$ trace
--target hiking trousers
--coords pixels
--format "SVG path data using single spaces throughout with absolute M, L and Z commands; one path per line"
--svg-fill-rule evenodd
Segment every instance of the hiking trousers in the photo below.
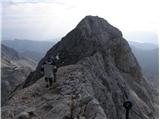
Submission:
M 48 86 L 52 86 L 52 78 L 49 78 L 45 77 L 45 82 L 46 82 Z

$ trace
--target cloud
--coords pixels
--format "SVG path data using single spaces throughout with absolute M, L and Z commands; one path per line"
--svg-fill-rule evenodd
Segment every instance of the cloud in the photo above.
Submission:
M 149 31 L 157 31 L 158 27 L 159 17 L 158 11 L 160 11 L 157 0 L 120 0 L 122 1 L 116 0 L 5 0 L 5 2 L 2 6 L 2 21 L 3 25 L 2 28 L 4 37 L 6 36 L 11 38 L 20 37 L 32 39 L 45 39 L 57 37 L 61 38 L 62 37 L 77 25 L 80 20 L 87 15 L 97 15 L 104 18 L 109 22 L 120 29 L 124 33 L 130 31 L 142 30 Z
M 18 3 L 16 4 L 21 3 L 53 3 L 63 5 L 65 4 L 62 2 L 60 2 L 56 0 L 1 0 L 2 3 L 9 3 L 14 4 Z

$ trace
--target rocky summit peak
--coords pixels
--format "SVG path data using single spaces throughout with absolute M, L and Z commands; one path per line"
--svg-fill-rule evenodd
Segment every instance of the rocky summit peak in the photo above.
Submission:
M 109 23 L 107 21 L 102 18 L 101 18 L 97 16 L 87 16 L 85 17 L 81 20 L 77 26 L 77 27 L 81 28 L 82 27 L 93 27 L 100 28 L 104 26 L 105 25 L 107 25 L 108 27 Z
M 82 30 L 84 34 L 85 32 L 86 34 L 86 35 L 90 36 L 94 35 L 105 36 L 107 40 L 108 39 L 111 39 L 117 37 L 121 37 L 122 35 L 122 33 L 115 27 L 110 24 L 104 19 L 97 16 L 86 16 L 85 18 L 81 20 L 81 21 L 77 26 L 76 28 Z

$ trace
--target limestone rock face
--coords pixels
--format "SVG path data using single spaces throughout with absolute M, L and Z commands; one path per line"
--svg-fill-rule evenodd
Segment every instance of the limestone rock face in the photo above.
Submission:
M 132 102 L 133 106 L 130 112 L 130 118 L 155 118 L 154 111 L 152 94 L 148 85 L 142 74 L 141 69 L 129 46 L 127 42 L 123 37 L 121 32 L 116 28 L 111 25 L 104 19 L 96 16 L 86 16 L 77 26 L 77 27 L 70 32 L 59 42 L 49 50 L 44 58 L 40 62 L 36 70 L 29 75 L 25 82 L 23 89 L 16 91 L 15 93 L 8 103 L 8 108 L 4 107 L 2 109 L 2 118 L 14 118 L 17 116 L 25 115 L 30 118 L 94 118 L 125 118 L 125 110 L 123 107 L 123 102 L 128 99 Z M 60 59 L 57 63 L 59 67 L 57 74 L 57 81 L 51 90 L 45 88 L 43 77 L 40 73 L 40 69 L 42 62 L 46 60 L 49 56 L 54 58 L 58 55 Z M 30 107 L 35 108 L 31 116 L 27 111 Z M 21 107 L 23 113 L 19 114 L 17 106 Z M 9 114 L 14 113 L 13 116 Z

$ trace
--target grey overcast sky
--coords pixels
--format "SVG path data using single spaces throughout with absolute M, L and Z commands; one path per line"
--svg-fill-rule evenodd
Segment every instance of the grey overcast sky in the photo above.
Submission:
M 1 10 L 2 18 L 2 39 L 12 39 L 16 38 L 21 39 L 44 40 L 51 39 L 59 39 L 64 36 L 70 31 L 77 25 L 79 21 L 87 15 L 97 15 L 105 19 L 114 26 L 120 29 L 124 33 L 124 37 L 133 32 L 137 31 L 149 33 L 154 34 L 154 35 L 159 34 L 160 30 L 159 26 L 160 16 L 159 12 L 160 10 L 159 4 L 159 0 L 1 0 L 1 4 L 2 12 Z

